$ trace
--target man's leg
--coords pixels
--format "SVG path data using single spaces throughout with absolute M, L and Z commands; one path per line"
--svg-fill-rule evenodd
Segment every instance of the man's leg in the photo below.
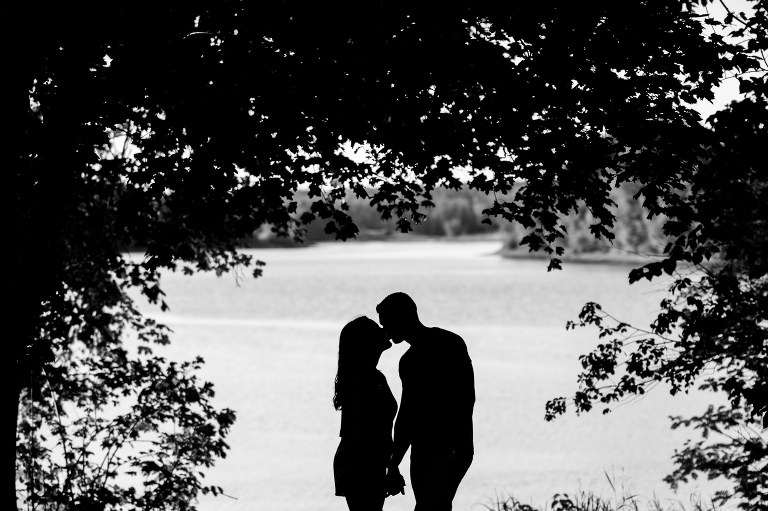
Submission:
M 415 511 L 450 511 L 452 507 L 452 501 L 459 485 L 470 465 L 473 457 L 471 453 L 459 454 L 454 452 L 446 453 L 416 453 L 412 451 L 411 462 L 411 483 L 416 502 Z

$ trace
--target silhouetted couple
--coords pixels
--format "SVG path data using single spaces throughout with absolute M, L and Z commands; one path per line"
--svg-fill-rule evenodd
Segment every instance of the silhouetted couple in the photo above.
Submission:
M 404 492 L 405 482 L 398 468 L 409 446 L 411 450 L 410 477 L 417 511 L 450 510 L 458 486 L 470 466 L 474 454 L 472 416 L 475 397 L 473 367 L 462 337 L 443 329 L 422 325 L 415 303 L 407 294 L 398 292 L 388 296 L 376 307 L 381 327 L 370 318 L 360 317 L 345 325 L 340 334 L 338 370 L 335 384 L 334 407 L 341 412 L 341 440 L 334 459 L 334 473 L 337 495 L 345 497 L 350 511 L 381 511 L 386 497 Z M 410 346 L 400 359 L 399 372 L 402 383 L 402 396 L 399 410 L 385 377 L 376 367 L 383 352 L 391 346 L 390 339 L 396 343 L 406 341 Z M 396 415 L 393 438 L 392 425 Z

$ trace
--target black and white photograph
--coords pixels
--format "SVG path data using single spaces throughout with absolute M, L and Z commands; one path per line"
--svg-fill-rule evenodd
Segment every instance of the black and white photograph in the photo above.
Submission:
M 4 37 L 5 127 L 8 278 L 2 395 L 0 509 L 17 511 L 768 511 L 768 0 L 637 0 L 580 2 L 194 1 L 103 2 L 6 2 L 0 9 Z

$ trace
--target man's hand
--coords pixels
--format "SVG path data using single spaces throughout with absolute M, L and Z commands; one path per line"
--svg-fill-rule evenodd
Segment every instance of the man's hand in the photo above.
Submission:
M 397 467 L 388 469 L 385 481 L 385 488 L 388 496 L 391 496 L 399 494 L 405 494 L 405 482 Z

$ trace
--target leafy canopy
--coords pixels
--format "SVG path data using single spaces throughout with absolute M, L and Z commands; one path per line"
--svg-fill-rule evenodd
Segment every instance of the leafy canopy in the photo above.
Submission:
M 161 327 L 135 317 L 132 290 L 166 308 L 158 275 L 161 270 L 226 272 L 249 264 L 258 275 L 261 264 L 236 250 L 240 240 L 265 224 L 281 235 L 302 238 L 304 225 L 320 217 L 339 240 L 356 235 L 344 198 L 350 189 L 406 232 L 423 219 L 434 188 L 468 186 L 495 197 L 486 215 L 516 222 L 531 230 L 524 243 L 551 254 L 550 268 L 559 268 L 565 216 L 583 206 L 590 211 L 594 236 L 612 238 L 611 187 L 633 181 L 650 213 L 679 219 L 682 234 L 701 212 L 691 208 L 688 191 L 719 139 L 701 124 L 691 104 L 712 98 L 712 89 L 726 73 L 752 70 L 757 50 L 704 33 L 694 2 L 608 2 L 540 4 L 335 3 L 331 5 L 233 2 L 109 2 L 57 6 L 33 14 L 30 4 L 5 8 L 13 38 L 25 46 L 25 58 L 12 57 L 13 121 L 18 128 L 12 147 L 11 238 L 18 242 L 9 292 L 18 297 L 9 313 L 15 317 L 13 371 L 23 383 L 19 439 L 25 441 L 17 460 L 27 472 L 26 498 L 80 504 L 101 499 L 152 508 L 192 502 L 202 486 L 190 467 L 207 464 L 225 452 L 223 439 L 234 416 L 210 407 L 211 388 L 189 376 L 197 365 L 177 366 L 152 354 L 151 341 L 163 339 Z M 114 472 L 81 463 L 91 455 L 62 441 L 64 464 L 35 446 L 44 424 L 53 432 L 74 431 L 77 438 L 99 438 L 108 452 L 116 435 L 131 440 L 137 424 L 156 441 L 155 465 L 138 466 L 153 475 L 149 491 L 107 485 Z M 57 399 L 59 413 L 94 402 L 90 411 L 122 403 L 133 403 L 126 418 L 85 431 L 86 423 L 55 418 L 46 402 Z M 131 332 L 149 341 L 138 355 L 124 351 L 124 338 Z M 73 476 L 52 484 L 61 469 L 90 475 L 90 484 L 75 486 Z M 295 194 L 301 185 L 313 198 L 309 211 L 299 216 Z M 182 436 L 163 436 L 166 426 L 183 419 Z M 145 252 L 140 262 L 125 257 L 124 250 L 139 247 Z M 37 487 L 30 466 L 45 474 L 47 489 Z M 188 477 L 188 493 L 167 500 Z M 753 99 L 757 105 L 764 97 L 757 79 Z M 36 32 L 25 31 L 29 18 L 38 23 Z M 179 458 L 179 446 L 189 446 L 190 456 Z M 174 381 L 174 391 L 159 386 L 162 381 Z M 166 463 L 173 451 L 182 465 Z M 761 3 L 755 29 L 765 18 Z M 682 254 L 696 250 L 683 243 Z

